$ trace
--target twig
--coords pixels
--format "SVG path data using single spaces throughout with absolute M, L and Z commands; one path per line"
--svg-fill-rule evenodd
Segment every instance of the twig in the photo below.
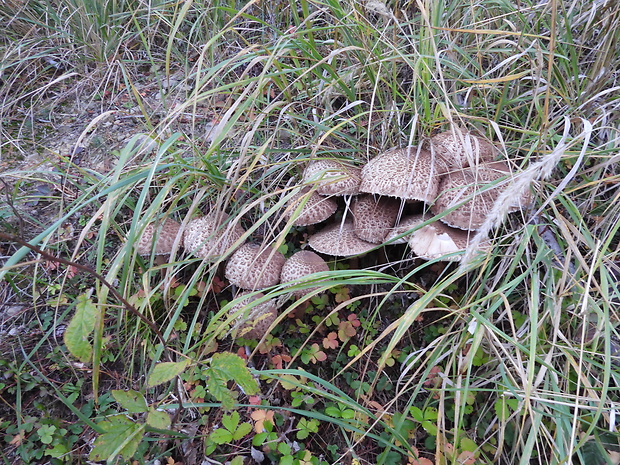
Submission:
M 121 302 L 127 310 L 138 318 L 148 326 L 157 336 L 163 345 L 166 346 L 165 339 L 157 326 L 141 313 L 118 292 L 105 278 L 89 267 L 78 263 L 55 256 L 37 247 L 18 237 L 8 234 L 0 232 L 0 240 L 3 241 L 13 242 L 25 247 L 42 256 L 45 260 L 70 266 L 87 273 L 94 277 L 110 290 L 113 296 Z

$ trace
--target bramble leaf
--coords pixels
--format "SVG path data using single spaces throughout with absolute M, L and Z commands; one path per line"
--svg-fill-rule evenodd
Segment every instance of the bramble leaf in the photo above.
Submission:
M 153 387 L 171 380 L 172 379 L 184 371 L 190 363 L 190 359 L 185 359 L 179 362 L 164 362 L 156 365 L 148 379 L 147 384 L 149 387 Z
M 96 321 L 97 306 L 93 303 L 88 294 L 82 294 L 77 297 L 76 311 L 65 331 L 64 336 L 64 341 L 70 353 L 75 357 L 82 362 L 87 363 L 91 360 L 93 348 L 88 339 L 90 335 L 94 330 L 94 326 Z
M 229 352 L 221 352 L 213 355 L 210 366 L 204 373 L 208 378 L 207 386 L 210 394 L 214 396 L 218 401 L 222 402 L 222 407 L 229 410 L 233 408 L 235 400 L 236 393 L 228 388 L 227 381 L 234 381 L 243 391 L 247 395 L 252 395 L 259 392 L 259 387 L 257 382 L 252 376 L 243 359 L 237 355 Z
M 122 456 L 128 461 L 135 453 L 143 437 L 145 428 L 145 424 L 136 424 L 124 415 L 114 415 L 98 423 L 104 433 L 97 437 L 94 443 L 94 447 L 89 456 L 90 460 L 97 461 L 113 461 L 117 456 Z
M 169 429 L 171 422 L 170 417 L 168 413 L 151 408 L 148 414 L 146 419 L 146 423 L 151 427 L 159 429 Z
M 133 390 L 124 391 L 122 390 L 113 390 L 112 395 L 117 402 L 130 413 L 139 413 L 146 412 L 148 408 L 146 401 L 144 397 L 140 392 Z

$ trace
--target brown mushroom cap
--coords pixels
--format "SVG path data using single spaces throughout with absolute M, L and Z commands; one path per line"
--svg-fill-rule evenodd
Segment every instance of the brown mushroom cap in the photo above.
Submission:
M 397 219 L 400 209 L 400 202 L 395 199 L 387 197 L 375 196 L 369 194 L 365 194 L 354 197 L 351 209 L 355 233 L 360 238 L 368 242 L 379 244 L 383 242 L 386 236 L 393 227 Z
M 416 214 L 404 217 L 395 225 L 385 238 L 383 242 L 388 242 L 391 244 L 403 244 L 408 243 L 409 238 L 413 234 L 412 230 L 417 226 L 423 223 L 427 218 L 422 214 Z M 409 231 L 409 234 L 403 235 Z
M 440 220 L 449 226 L 467 230 L 476 230 L 482 226 L 501 192 L 509 186 L 509 179 L 501 181 L 499 180 L 510 173 L 508 166 L 502 162 L 493 162 L 470 167 L 453 170 L 445 174 L 440 183 L 440 194 L 436 202 L 431 208 L 433 214 L 438 215 L 460 204 L 456 209 L 443 215 Z M 506 210 L 513 211 L 526 201 L 523 197 L 511 200 Z
M 352 165 L 336 159 L 321 159 L 309 162 L 303 174 L 303 181 L 306 182 L 314 181 L 318 182 L 317 192 L 322 195 L 358 195 L 361 181 L 361 168 Z
M 497 148 L 489 141 L 457 127 L 453 127 L 449 130 L 435 135 L 429 141 L 430 148 L 434 151 L 442 156 L 448 163 L 450 167 L 462 167 L 473 166 L 477 164 L 491 161 L 497 156 Z
M 435 221 L 415 231 L 409 239 L 408 243 L 415 255 L 426 260 L 439 259 L 446 261 L 460 261 L 463 255 L 449 255 L 465 250 L 475 234 L 467 231 L 450 227 L 438 221 Z M 481 248 L 486 247 L 483 244 Z
M 144 256 L 149 256 L 152 251 L 154 255 L 166 255 L 171 253 L 175 241 L 180 234 L 182 234 L 180 224 L 171 218 L 164 219 L 163 224 L 151 223 L 146 226 L 137 243 L 134 245 L 139 255 Z
M 203 259 L 213 259 L 222 255 L 237 241 L 241 238 L 245 231 L 238 223 L 230 224 L 225 221 L 230 217 L 224 213 L 219 213 L 193 219 L 187 225 L 184 236 L 184 246 L 186 250 Z
M 423 201 L 431 204 L 436 198 L 440 175 L 445 172 L 447 168 L 445 162 L 438 156 L 433 155 L 427 150 L 416 147 L 407 147 L 387 151 L 370 160 L 362 169 L 362 181 L 359 191 L 404 199 Z
M 238 327 L 237 336 L 246 339 L 250 339 L 259 340 L 265 335 L 278 316 L 277 306 L 275 300 L 271 299 L 253 306 L 249 305 L 254 301 L 263 297 L 262 292 L 257 294 L 249 295 L 233 306 L 229 310 L 230 315 L 240 314 L 236 316 Z M 245 312 L 241 311 L 245 307 L 251 307 Z M 239 295 L 242 297 L 245 293 Z
M 309 238 L 308 243 L 315 251 L 329 255 L 346 257 L 363 254 L 373 249 L 377 246 L 361 239 L 355 234 L 352 220 L 341 223 L 339 222 L 331 224 Z
M 334 214 L 337 209 L 337 201 L 329 197 L 323 197 L 309 187 L 304 187 L 300 192 L 292 196 L 284 214 L 285 218 L 290 218 L 294 213 L 302 202 L 306 202 L 302 206 L 299 214 L 293 224 L 297 226 L 305 226 L 322 222 Z
M 286 260 L 282 268 L 280 281 L 284 283 L 293 281 L 297 281 L 306 276 L 315 273 L 329 271 L 329 267 L 323 258 L 311 251 L 303 250 L 294 254 Z M 309 293 L 313 292 L 317 288 L 309 288 L 292 292 L 295 297 L 300 298 Z
M 236 285 L 243 289 L 254 290 L 262 289 L 280 283 L 280 273 L 285 261 L 285 257 L 271 246 L 262 246 L 252 243 L 248 243 L 243 245 L 232 254 L 227 263 L 225 269 L 225 276 L 231 283 Z

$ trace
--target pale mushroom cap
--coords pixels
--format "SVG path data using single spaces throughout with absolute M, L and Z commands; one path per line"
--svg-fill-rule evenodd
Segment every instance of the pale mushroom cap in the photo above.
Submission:
M 413 232 L 403 235 L 404 234 L 412 230 L 424 222 L 427 218 L 422 214 L 417 214 L 415 215 L 410 215 L 402 218 L 392 229 L 385 238 L 384 241 L 393 244 L 403 244 L 408 243 L 408 241 Z
M 475 230 L 480 228 L 484 223 L 492 209 L 495 202 L 503 190 L 507 188 L 510 182 L 509 178 L 502 181 L 497 181 L 510 173 L 508 166 L 501 162 L 492 162 L 492 163 L 452 170 L 442 177 L 439 188 L 440 194 L 435 204 L 431 207 L 431 211 L 436 215 L 440 214 L 453 207 L 462 204 L 452 211 L 443 215 L 440 220 L 449 226 L 467 230 Z M 512 211 L 519 207 L 523 198 L 509 199 L 506 211 Z
M 214 259 L 224 254 L 236 242 L 242 237 L 245 231 L 238 223 L 230 224 L 225 221 L 230 217 L 224 213 L 219 213 L 193 219 L 187 225 L 184 236 L 184 246 L 186 250 L 200 258 L 207 259 Z
M 309 162 L 303 174 L 303 182 L 310 182 L 314 181 L 318 183 L 317 192 L 322 195 L 358 195 L 361 181 L 361 168 L 351 165 L 340 160 L 332 159 L 322 159 Z
M 227 263 L 225 269 L 225 277 L 233 284 L 238 286 L 243 289 L 254 290 L 262 289 L 279 283 L 281 271 L 285 261 L 285 257 L 281 253 L 270 246 L 265 247 L 252 243 L 248 243 L 243 245 L 232 254 Z
M 271 299 L 255 305 L 250 308 L 236 317 L 238 327 L 237 336 L 246 339 L 252 339 L 259 340 L 265 335 L 278 316 L 278 311 L 275 300 Z M 229 309 L 229 313 L 233 315 L 239 312 L 245 307 L 249 307 L 252 302 L 265 296 L 261 292 L 253 295 L 249 295 Z M 240 294 L 241 297 L 246 294 Z
M 338 204 L 335 199 L 328 197 L 323 197 L 309 187 L 304 187 L 299 193 L 292 196 L 285 212 L 285 218 L 290 218 L 294 213 L 302 202 L 304 202 L 300 212 L 293 224 L 297 226 L 305 226 L 319 223 L 327 219 L 333 215 L 337 209 Z
M 294 254 L 286 260 L 281 272 L 281 283 L 285 283 L 293 281 L 297 281 L 306 276 L 315 273 L 329 271 L 329 267 L 323 258 L 311 251 L 303 250 Z M 294 296 L 300 298 L 309 293 L 313 292 L 317 288 L 309 288 L 307 289 L 294 291 Z
M 151 255 L 152 250 L 154 255 L 166 255 L 171 253 L 175 241 L 180 234 L 182 234 L 180 224 L 171 218 L 164 219 L 163 224 L 151 223 L 146 226 L 139 240 L 135 245 L 138 255 L 145 256 Z M 154 234 L 157 237 L 154 239 Z
M 326 227 L 322 230 L 309 238 L 308 243 L 312 248 L 318 252 L 334 256 L 341 256 L 346 257 L 366 253 L 377 246 L 361 239 L 355 234 L 352 220 L 343 223 L 337 222 Z
M 492 161 L 497 155 L 497 148 L 489 141 L 457 127 L 454 127 L 447 131 L 437 134 L 430 139 L 429 144 L 432 150 L 444 158 L 448 163 L 450 167 L 460 167 L 473 166 L 477 164 Z
M 427 150 L 416 147 L 407 147 L 387 151 L 370 160 L 362 169 L 362 182 L 359 190 L 363 192 L 405 199 L 416 200 L 432 203 L 436 198 L 440 175 L 447 170 L 444 161 Z
M 395 224 L 400 210 L 400 201 L 388 197 L 374 196 L 370 194 L 365 194 L 354 197 L 351 209 L 355 234 L 360 238 L 368 242 L 378 244 L 382 243 L 387 235 Z
M 408 243 L 415 255 L 425 260 L 439 259 L 446 261 L 461 261 L 462 254 L 449 256 L 457 252 L 464 251 L 475 235 L 475 233 L 458 229 L 452 228 L 438 221 L 435 221 L 415 231 L 409 239 Z M 485 248 L 488 244 L 483 244 L 480 249 Z

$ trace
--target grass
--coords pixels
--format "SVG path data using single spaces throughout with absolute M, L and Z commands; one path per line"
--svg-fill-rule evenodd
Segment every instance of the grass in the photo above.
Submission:
M 116 462 L 168 460 L 197 464 L 206 457 L 217 463 L 262 463 L 475 464 L 618 463 L 617 392 L 619 244 L 617 74 L 620 10 L 615 5 L 583 2 L 442 2 L 430 0 L 404 3 L 311 1 L 293 3 L 229 2 L 146 3 L 129 1 L 106 4 L 61 0 L 53 5 L 42 1 L 1 5 L 0 162 L 2 169 L 0 308 L 0 420 L 3 463 L 86 463 L 88 457 Z M 500 203 L 481 233 L 492 237 L 492 250 L 459 266 L 411 259 L 402 247 L 380 248 L 359 260 L 359 270 L 346 260 L 332 260 L 331 271 L 316 277 L 323 289 L 298 302 L 286 301 L 287 289 L 278 285 L 263 292 L 286 303 L 262 344 L 234 338 L 231 289 L 222 280 L 221 267 L 232 250 L 210 263 L 177 250 L 166 264 L 135 255 L 133 244 L 149 222 L 169 217 L 183 223 L 210 210 L 224 210 L 247 230 L 242 240 L 267 241 L 289 256 L 307 241 L 307 230 L 291 226 L 281 215 L 308 159 L 342 157 L 361 164 L 389 147 L 419 144 L 451 123 L 477 130 L 500 144 L 502 156 L 533 192 L 533 207 L 507 217 Z M 69 115 L 78 130 L 67 154 L 49 143 Z M 111 148 L 105 131 L 125 118 L 132 121 L 131 136 Z M 78 314 L 87 343 L 66 347 L 66 327 Z M 239 354 L 245 362 L 219 365 L 225 354 Z M 126 443 L 114 442 L 113 430 L 122 430 Z M 79 146 L 94 159 L 80 162 Z

